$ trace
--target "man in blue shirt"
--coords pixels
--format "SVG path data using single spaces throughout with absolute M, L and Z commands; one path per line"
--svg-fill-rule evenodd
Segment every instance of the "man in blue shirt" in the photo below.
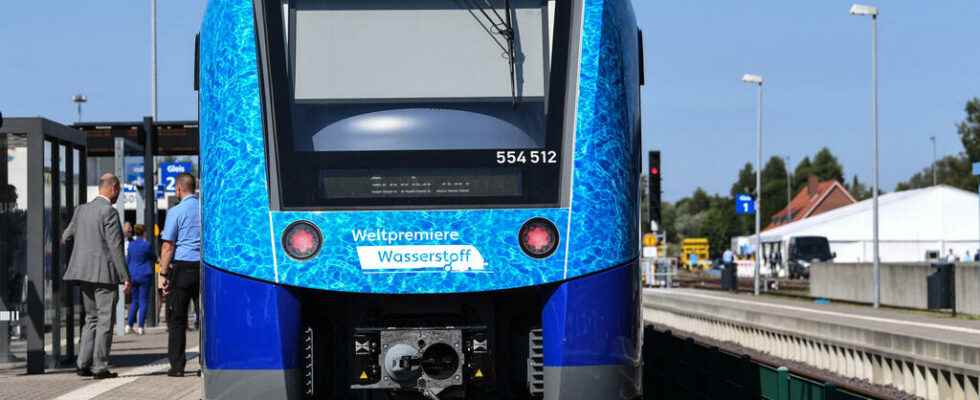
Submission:
M 168 376 L 177 377 L 183 376 L 186 362 L 186 334 L 188 318 L 187 312 L 190 301 L 199 296 L 200 252 L 201 233 L 200 204 L 196 194 L 196 180 L 192 175 L 184 173 L 177 176 L 175 184 L 176 194 L 180 201 L 178 205 L 168 210 L 164 228 L 161 237 L 163 241 L 160 260 L 160 272 L 163 281 L 162 285 L 167 305 L 168 343 L 168 353 L 170 364 Z

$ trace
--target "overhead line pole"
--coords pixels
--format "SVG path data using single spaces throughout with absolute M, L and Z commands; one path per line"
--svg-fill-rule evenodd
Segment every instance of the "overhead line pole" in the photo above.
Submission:
M 756 247 L 755 250 L 755 260 L 753 284 L 753 291 L 754 295 L 759 295 L 760 289 L 760 275 L 762 251 L 761 234 L 761 193 L 762 187 L 761 183 L 762 155 L 763 88 L 763 78 L 757 75 L 745 74 L 742 78 L 743 82 L 758 86 L 757 125 L 757 164 L 756 169 L 755 224 Z
M 937 173 L 937 159 L 936 142 L 936 138 L 933 134 L 930 138 L 932 143 L 933 159 L 932 168 L 933 186 L 936 186 L 938 184 Z
M 151 0 L 151 112 L 154 122 L 158 120 L 158 106 L 157 63 L 157 0 Z M 144 166 L 144 171 L 146 171 L 146 166 Z
M 872 17 L 872 54 L 873 96 L 873 119 L 874 141 L 874 171 L 873 204 L 873 246 L 874 268 L 874 308 L 880 307 L 880 302 L 881 292 L 880 287 L 879 222 L 879 123 L 878 96 L 878 64 L 877 55 L 878 51 L 877 28 L 877 12 Z
M 873 213 L 873 301 L 875 309 L 880 307 L 880 266 L 879 243 L 879 126 L 878 103 L 878 59 L 877 17 L 879 12 L 877 7 L 858 4 L 853 4 L 850 10 L 850 15 L 865 16 L 870 16 L 872 20 L 872 86 L 873 92 L 872 105 L 873 145 Z

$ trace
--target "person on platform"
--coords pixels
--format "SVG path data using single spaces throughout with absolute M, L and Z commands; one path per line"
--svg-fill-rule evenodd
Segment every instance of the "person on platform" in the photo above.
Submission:
M 132 282 L 132 296 L 125 333 L 134 332 L 139 335 L 144 335 L 145 318 L 150 302 L 150 296 L 153 292 L 152 287 L 152 266 L 156 258 L 152 245 L 144 238 L 145 229 L 143 225 L 139 224 L 133 228 L 134 237 L 129 246 L 127 261 Z M 134 326 L 138 321 L 138 326 L 134 328 Z
M 99 195 L 93 200 L 78 207 L 62 236 L 62 243 L 73 242 L 70 259 L 63 280 L 78 282 L 86 317 L 80 340 L 80 347 L 76 363 L 78 375 L 98 379 L 112 378 L 119 375 L 108 370 L 108 361 L 112 338 L 112 324 L 115 308 L 119 298 L 118 285 L 122 284 L 126 292 L 130 291 L 131 281 L 124 254 L 124 241 L 119 214 L 113 207 L 120 193 L 120 180 L 113 175 L 108 173 L 101 176 L 98 187 Z
M 735 292 L 737 289 L 737 276 L 731 275 L 736 273 L 735 268 L 735 259 L 734 254 L 731 249 L 727 249 L 723 254 L 722 259 L 724 269 L 728 271 L 727 274 L 722 275 L 728 277 L 729 281 L 726 286 L 728 287 L 730 292 Z
M 980 249 L 978 249 L 974 255 L 973 260 L 975 262 L 980 262 Z
M 122 227 L 123 231 L 124 241 L 124 254 L 128 256 L 129 246 L 130 243 L 133 239 L 133 225 L 128 222 L 124 222 Z
M 946 257 L 946 261 L 947 263 L 951 263 L 960 262 L 959 257 L 955 254 L 953 249 L 949 249 Z
M 188 322 L 188 308 L 192 298 L 199 296 L 200 253 L 201 233 L 200 204 L 196 194 L 196 180 L 191 174 L 183 173 L 176 178 L 176 193 L 180 202 L 167 213 L 165 224 L 161 237 L 163 241 L 160 260 L 160 273 L 167 304 L 168 346 L 168 354 L 170 362 L 170 368 L 167 375 L 173 377 L 183 377 L 186 360 L 186 333 Z

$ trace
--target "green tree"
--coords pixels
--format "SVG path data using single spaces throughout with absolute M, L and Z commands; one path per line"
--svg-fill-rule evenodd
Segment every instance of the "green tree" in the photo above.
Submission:
M 763 179 L 763 185 L 761 210 L 762 224 L 763 228 L 770 223 L 772 215 L 782 209 L 786 206 L 787 169 L 783 158 L 776 156 L 772 156 L 768 161 L 762 171 Z
M 698 187 L 693 194 L 689 199 L 688 208 L 689 206 L 689 212 L 693 214 L 697 214 L 707 210 L 711 207 L 711 200 L 708 195 L 702 188 Z
M 969 160 L 975 162 L 980 162 L 980 98 L 973 98 L 966 103 L 965 110 L 967 115 L 965 120 L 957 126 L 959 135 Z
M 861 201 L 872 197 L 872 192 L 871 188 L 860 181 L 857 175 L 854 175 L 850 183 L 846 186 L 849 192 L 857 201 Z
M 833 179 L 845 184 L 843 167 L 838 160 L 828 148 L 824 147 L 819 150 L 812 158 L 808 157 L 804 157 L 797 166 L 794 171 L 793 184 L 793 194 L 797 193 L 807 185 L 808 180 L 811 175 L 816 176 L 819 180 L 824 181 Z
M 809 157 L 807 156 L 800 161 L 794 171 L 793 186 L 793 194 L 798 193 L 802 188 L 806 186 L 809 176 L 815 174 L 812 163 Z
M 712 258 L 716 258 L 720 257 L 724 250 L 730 248 L 732 237 L 739 235 L 739 223 L 734 206 L 734 199 L 730 197 L 718 196 L 713 196 L 711 200 L 711 208 L 705 212 L 703 234 L 708 238 L 710 247 L 710 254 Z
M 962 153 L 958 155 L 949 155 L 937 161 L 935 166 L 938 180 L 939 183 L 959 188 L 964 190 L 973 191 L 977 189 L 977 182 L 976 177 L 972 176 L 972 164 L 968 155 Z M 897 184 L 896 191 L 899 191 L 929 187 L 933 185 L 932 165 L 915 174 L 908 180 Z
M 665 233 L 667 243 L 676 243 L 678 239 L 676 227 L 677 213 L 677 208 L 674 203 L 664 202 L 662 204 L 662 217 L 661 230 Z
M 733 198 L 740 194 L 749 194 L 754 196 L 756 179 L 754 168 L 752 163 L 749 162 L 744 165 L 742 169 L 738 173 L 738 177 L 736 182 L 732 186 L 730 190 L 730 196 Z
M 812 165 L 812 173 L 818 177 L 821 181 L 832 180 L 830 179 L 836 180 L 841 183 L 844 183 L 844 174 L 843 167 L 838 160 L 828 148 L 824 147 L 815 154 Z
M 683 240 L 684 238 L 701 237 L 704 235 L 704 230 L 706 215 L 704 212 L 692 212 L 692 202 L 689 197 L 678 202 L 675 210 L 676 216 L 674 222 L 674 228 L 677 234 L 677 240 Z

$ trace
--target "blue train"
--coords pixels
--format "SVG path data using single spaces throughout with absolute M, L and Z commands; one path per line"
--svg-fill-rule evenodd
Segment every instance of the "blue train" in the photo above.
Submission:
M 210 0 L 200 32 L 198 57 L 203 235 L 203 305 L 202 356 L 206 399 L 627 399 L 640 397 L 640 301 L 638 260 L 641 40 L 630 0 Z

